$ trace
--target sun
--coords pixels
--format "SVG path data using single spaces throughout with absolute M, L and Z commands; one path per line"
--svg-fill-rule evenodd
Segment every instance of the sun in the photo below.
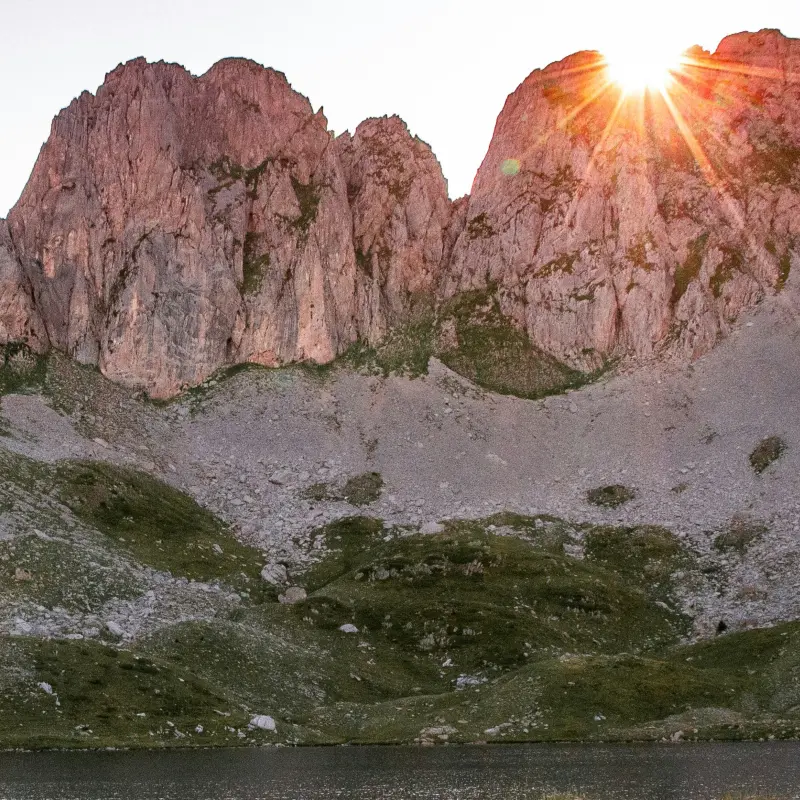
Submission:
M 645 93 L 649 91 L 662 92 L 667 90 L 672 82 L 674 74 L 680 69 L 682 60 L 681 55 L 653 46 L 646 46 L 636 43 L 629 43 L 612 49 L 604 55 L 609 81 L 619 86 L 626 95 Z

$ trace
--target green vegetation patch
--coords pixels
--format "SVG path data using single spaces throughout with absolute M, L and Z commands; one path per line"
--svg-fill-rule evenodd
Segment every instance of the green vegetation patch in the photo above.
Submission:
M 777 436 L 772 436 L 761 441 L 751 453 L 749 457 L 749 461 L 752 468 L 757 474 L 763 473 L 767 468 L 781 457 L 786 449 L 786 444 L 783 439 Z
M 685 629 L 684 617 L 651 601 L 643 579 L 626 572 L 624 576 L 603 564 L 577 560 L 561 553 L 548 552 L 516 537 L 492 535 L 469 523 L 463 529 L 456 525 L 441 535 L 397 538 L 349 553 L 345 563 L 340 555 L 335 561 L 342 574 L 313 593 L 296 611 L 323 629 L 336 629 L 347 622 L 410 654 L 426 654 L 438 661 L 449 659 L 454 666 L 464 671 L 505 670 L 554 652 L 613 652 L 619 649 L 648 650 L 674 642 Z M 315 582 L 305 581 L 312 591 L 320 583 L 320 565 L 312 573 Z
M 768 529 L 766 525 L 744 514 L 735 514 L 728 527 L 716 536 L 713 543 L 714 548 L 720 551 L 732 550 L 743 554 L 750 546 L 762 538 Z
M 243 249 L 243 278 L 241 288 L 242 293 L 246 295 L 256 294 L 260 289 L 266 272 L 270 265 L 270 258 L 269 253 L 261 253 L 261 235 L 253 233 L 246 233 Z
M 35 353 L 26 345 L 22 343 L 10 343 L 0 347 L 0 397 L 7 394 L 26 394 L 42 392 L 45 384 L 47 372 L 47 359 Z
M 488 216 L 484 213 L 480 213 L 467 222 L 467 236 L 470 241 L 481 238 L 489 238 L 495 235 L 496 232 L 489 221 Z
M 249 169 L 235 162 L 229 156 L 225 155 L 209 166 L 209 172 L 217 179 L 218 185 L 208 192 L 213 195 L 222 189 L 228 188 L 238 181 L 243 181 L 249 196 L 253 199 L 257 194 L 259 182 L 269 165 L 277 161 L 285 168 L 291 167 L 291 162 L 284 158 L 279 159 L 271 158 L 266 159 L 254 167 Z
M 704 671 L 690 665 L 637 656 L 615 656 L 573 657 L 557 662 L 549 662 L 527 671 L 527 675 L 516 675 L 501 690 L 508 693 L 522 692 L 526 678 L 531 677 L 539 686 L 538 707 L 548 727 L 540 738 L 565 739 L 583 739 L 600 738 L 611 728 L 658 720 L 685 711 L 687 707 L 719 706 L 728 703 L 738 687 L 736 681 L 717 674 Z
M 13 670 L 16 678 L 0 692 L 0 743 L 7 747 L 98 747 L 112 745 L 222 744 L 235 742 L 238 737 L 225 727 L 246 725 L 249 717 L 206 683 L 189 673 L 178 673 L 173 667 L 158 660 L 86 641 L 58 641 L 0 637 L 0 662 Z M 47 684 L 49 692 L 39 684 Z
M 709 236 L 708 232 L 704 233 L 690 243 L 686 260 L 683 264 L 677 266 L 674 275 L 674 283 L 671 301 L 672 306 L 676 306 L 687 290 L 690 283 L 698 278 L 701 270 L 705 251 Z
M 410 322 L 392 329 L 381 342 L 373 346 L 357 343 L 343 356 L 343 361 L 355 368 L 385 375 L 402 374 L 412 378 L 427 374 L 429 359 L 435 355 L 450 368 L 483 388 L 499 393 L 535 399 L 577 388 L 599 377 L 610 365 L 589 374 L 574 370 L 534 346 L 523 331 L 501 312 L 497 297 L 488 290 L 459 295 L 435 311 L 421 303 Z
M 308 487 L 301 493 L 304 498 L 315 502 L 334 501 L 345 501 L 356 506 L 362 506 L 371 504 L 378 500 L 383 490 L 384 482 L 379 472 L 367 472 L 352 477 L 347 480 L 341 491 L 335 486 L 329 483 L 319 482 Z
M 710 287 L 715 298 L 721 298 L 725 284 L 731 280 L 736 274 L 742 272 L 744 268 L 744 259 L 742 253 L 738 250 L 728 247 L 722 247 L 722 260 L 711 277 L 710 282 Z
M 616 508 L 632 500 L 636 497 L 636 493 L 633 489 L 620 484 L 615 484 L 596 488 L 587 491 L 586 496 L 587 502 L 593 505 L 611 508 Z
M 372 703 L 409 694 L 417 687 L 430 691 L 445 691 L 448 687 L 431 665 L 419 658 L 417 662 L 387 648 L 363 647 L 361 637 L 316 629 L 301 619 L 287 606 L 270 604 L 237 610 L 232 619 L 182 623 L 160 630 L 142 645 L 146 652 L 183 670 L 188 670 L 212 685 L 225 687 L 225 693 L 251 709 L 263 709 L 275 717 L 300 723 L 318 706 L 329 703 L 344 702 Z
M 375 742 L 409 742 L 426 738 L 425 730 L 446 731 L 449 741 L 507 741 L 622 740 L 666 737 L 681 725 L 686 729 L 699 728 L 698 736 L 731 739 L 762 737 L 767 730 L 788 738 L 800 732 L 800 717 L 797 712 L 798 690 L 794 678 L 798 667 L 800 623 L 719 637 L 711 642 L 679 647 L 661 656 L 625 654 L 572 654 L 540 659 L 481 684 L 450 693 L 409 697 L 366 707 L 343 703 L 318 709 L 309 724 L 322 729 L 330 741 Z M 703 718 L 729 721 L 703 724 Z M 441 741 L 435 733 L 429 740 Z
M 666 737 L 678 727 L 699 728 L 698 736 L 726 739 L 757 738 L 769 730 L 788 738 L 800 732 L 796 675 L 800 658 L 800 624 L 792 623 L 775 628 L 756 630 L 720 637 L 710 642 L 679 647 L 661 656 L 625 654 L 565 654 L 557 658 L 540 659 L 488 681 L 452 693 L 409 697 L 364 708 L 346 703 L 318 709 L 309 724 L 322 729 L 331 741 L 374 742 L 409 742 L 425 738 L 425 730 L 447 731 L 449 741 L 508 741 L 623 740 Z M 703 718 L 729 721 L 704 723 Z M 686 723 L 674 722 L 688 716 Z M 435 733 L 431 741 L 441 741 Z
M 226 620 L 179 623 L 156 631 L 140 646 L 152 657 L 170 663 L 178 670 L 191 672 L 212 685 L 225 687 L 227 694 L 248 707 L 265 709 L 273 716 L 285 716 L 326 701 L 325 692 L 316 684 L 320 670 L 314 670 L 311 656 L 316 646 L 305 637 L 299 637 L 290 630 L 281 631 L 277 624 L 258 619 L 255 624 Z M 292 622 L 282 607 L 269 605 L 284 622 Z
M 652 599 L 672 600 L 672 576 L 675 571 L 690 566 L 692 557 L 670 530 L 656 526 L 620 527 L 612 526 L 593 526 L 585 533 L 584 546 L 587 559 L 598 563 L 620 575 L 643 586 Z
M 93 405 L 109 402 L 118 407 L 123 396 L 129 401 L 130 394 L 104 378 L 95 366 L 81 364 L 53 349 L 44 354 L 39 354 L 23 343 L 10 343 L 0 346 L 0 396 L 11 394 L 36 394 L 42 396 L 52 408 L 62 413 L 71 414 L 85 404 L 87 395 L 92 397 Z M 77 427 L 87 433 L 84 419 L 78 419 Z M 91 437 L 98 435 L 92 432 Z
M 455 346 L 445 346 L 438 354 L 442 361 L 452 369 L 482 387 L 499 393 L 534 399 L 580 386 L 586 383 L 590 377 L 566 366 L 534 346 L 525 334 L 511 323 L 501 312 L 497 298 L 486 293 L 475 292 L 459 296 L 441 311 L 442 318 L 451 321 L 455 332 Z
M 33 533 L 0 542 L 0 597 L 5 602 L 27 601 L 50 608 L 61 607 L 68 610 L 88 612 L 99 608 L 107 601 L 114 599 L 132 599 L 142 594 L 147 587 L 128 565 L 115 558 L 109 550 L 94 549 L 89 557 L 85 544 L 81 547 L 79 542 L 62 540 Z
M 322 546 L 327 553 L 326 557 L 311 568 L 303 577 L 303 584 L 310 593 L 353 570 L 373 547 L 383 539 L 384 531 L 383 522 L 378 519 L 362 516 L 354 516 L 336 520 L 313 532 L 313 539 L 321 539 Z
M 783 289 L 789 277 L 791 270 L 791 254 L 788 250 L 781 258 L 779 262 L 779 274 L 776 283 L 776 291 L 779 292 Z
M 144 473 L 102 462 L 72 462 L 57 466 L 56 477 L 60 498 L 78 517 L 112 538 L 141 563 L 197 581 L 223 581 L 257 599 L 265 599 L 273 591 L 259 578 L 264 559 L 259 551 L 239 543 L 216 516 L 201 507 L 188 495 Z
M 696 668 L 710 671 L 722 680 L 726 676 L 740 683 L 743 692 L 733 707 L 749 714 L 768 713 L 798 717 L 800 710 L 800 623 L 790 622 L 767 628 L 762 628 L 719 636 L 712 640 L 677 649 L 669 658 L 674 662 L 684 661 Z
M 795 183 L 800 175 L 800 148 L 790 143 L 784 142 L 757 142 L 753 152 L 749 158 L 748 165 L 751 171 L 758 180 L 775 185 L 791 185 Z
M 452 693 L 414 698 L 371 706 L 368 713 L 360 713 L 350 705 L 319 709 L 310 724 L 321 727 L 333 738 L 361 743 L 414 741 L 425 728 L 448 729 L 450 741 L 524 741 L 615 740 L 633 738 L 636 726 L 685 712 L 687 708 L 724 707 L 739 699 L 743 684 L 734 677 L 682 663 L 631 655 L 571 655 L 560 658 L 541 660 L 479 686 Z
M 537 270 L 536 277 L 544 278 L 553 276 L 557 273 L 572 274 L 574 270 L 574 266 L 579 256 L 578 252 L 577 253 L 563 254 L 555 259 L 547 263 Z
M 670 531 L 652 526 L 626 527 L 574 525 L 556 518 L 505 513 L 481 520 L 447 522 L 443 534 L 422 535 L 386 529 L 381 520 L 358 516 L 340 520 L 313 532 L 324 558 L 297 580 L 311 594 L 299 605 L 242 604 L 225 617 L 168 625 L 123 650 L 87 641 L 53 641 L 0 637 L 0 741 L 5 746 L 139 746 L 257 744 L 267 741 L 338 742 L 497 741 L 612 740 L 661 737 L 692 724 L 702 737 L 741 738 L 772 732 L 787 737 L 800 732 L 800 623 L 723 635 L 699 644 L 683 645 L 690 621 L 675 608 L 676 579 L 694 568 L 693 556 Z M 141 532 L 140 498 L 150 491 L 124 472 L 85 475 L 93 465 L 67 463 L 53 472 L 53 482 L 115 546 L 130 547 L 109 534 Z M 10 590 L 34 584 L 39 549 L 51 541 L 26 535 L 0 550 L 0 565 L 29 570 Z M 167 504 L 200 527 L 211 542 L 220 528 L 195 517 L 173 497 Z M 252 714 L 270 714 L 278 724 L 277 735 L 247 729 Z M 227 563 L 201 560 L 191 568 L 224 571 Z M 565 555 L 564 543 L 583 544 L 583 558 Z M 25 474 L 18 485 L 47 483 L 41 475 Z M 150 536 L 169 523 L 157 513 Z M 76 573 L 74 583 L 96 580 L 95 575 Z M 679 722 L 688 715 L 718 722 Z M 49 575 L 62 577 L 47 561 Z M 49 560 L 63 557 L 56 547 Z
M 373 347 L 360 342 L 353 345 L 343 357 L 343 361 L 357 369 L 362 369 L 384 375 L 397 374 L 413 378 L 427 374 L 429 360 L 436 352 L 436 322 L 433 310 L 426 308 L 416 309 L 409 322 L 391 329 L 381 341 Z
M 341 495 L 337 492 L 335 487 L 328 483 L 324 482 L 317 482 L 306 488 L 302 493 L 303 498 L 317 502 L 332 501 L 341 499 Z
M 360 506 L 371 504 L 378 500 L 383 489 L 384 483 L 382 476 L 376 472 L 368 472 L 349 478 L 344 486 L 343 495 L 345 500 L 353 505 Z
M 292 224 L 304 234 L 307 233 L 311 225 L 316 219 L 319 205 L 321 198 L 319 187 L 312 182 L 308 184 L 304 184 L 292 176 L 291 182 L 300 210 L 300 215 Z
M 655 248 L 656 244 L 651 234 L 647 233 L 638 235 L 626 251 L 626 258 L 634 267 L 648 271 L 652 270 L 654 266 L 648 259 L 648 252 L 650 248 Z

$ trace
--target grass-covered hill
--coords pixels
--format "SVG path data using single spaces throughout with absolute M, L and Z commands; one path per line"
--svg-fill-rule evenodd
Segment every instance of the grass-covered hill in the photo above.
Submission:
M 72 462 L 45 464 L 5 452 L 0 460 L 2 509 L 36 522 L 0 539 L 0 606 L 28 618 L 38 608 L 41 627 L 16 628 L 7 613 L 0 638 L 0 746 L 155 746 L 201 744 L 596 740 L 686 738 L 794 737 L 800 733 L 800 623 L 738 633 L 685 645 L 691 622 L 680 609 L 679 595 L 699 574 L 696 556 L 665 528 L 582 526 L 551 518 L 504 514 L 480 520 L 448 522 L 440 533 L 423 535 L 368 517 L 348 517 L 313 531 L 321 558 L 292 580 L 308 593 L 303 601 L 285 605 L 259 576 L 263 553 L 236 541 L 227 526 L 184 494 L 148 475 L 106 463 Z M 259 714 L 274 718 L 275 732 L 248 725 Z M 150 597 L 149 614 L 141 610 L 141 599 Z

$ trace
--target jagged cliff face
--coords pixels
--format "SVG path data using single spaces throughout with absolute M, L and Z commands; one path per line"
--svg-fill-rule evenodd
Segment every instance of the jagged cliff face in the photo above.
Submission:
M 132 62 L 112 72 L 95 97 L 86 92 L 58 116 L 26 189 L 8 221 L 25 280 L 9 303 L 16 311 L 0 315 L 0 335 L 4 340 L 40 334 L 32 306 L 38 310 L 50 343 L 84 362 L 95 363 L 111 378 L 164 396 L 203 379 L 223 364 L 250 361 L 271 365 L 296 360 L 330 361 L 359 336 L 377 335 L 407 307 L 409 268 L 421 290 L 430 289 L 441 258 L 441 230 L 447 222 L 446 186 L 429 148 L 412 138 L 400 120 L 374 120 L 340 146 L 333 138 L 321 113 L 315 115 L 306 99 L 293 91 L 282 74 L 239 59 L 220 62 L 199 79 L 175 65 Z M 13 274 L 13 264 L 4 262 L 0 279 Z
M 7 223 L 0 219 L 0 344 L 21 341 L 25 342 L 35 350 L 40 352 L 46 349 L 48 344 L 47 334 L 40 316 L 33 303 L 31 288 L 23 271 L 10 237 Z
M 372 339 L 385 333 L 388 327 L 404 320 L 416 302 L 430 295 L 436 287 L 445 251 L 445 237 L 451 214 L 450 204 L 440 166 L 427 144 L 409 136 L 405 125 L 397 116 L 389 119 L 372 119 L 360 124 L 352 138 L 347 132 L 336 140 L 345 173 L 353 218 L 353 239 L 357 265 L 364 275 L 365 307 L 368 313 L 366 333 Z
M 737 35 L 724 40 L 714 56 L 694 50 L 666 96 L 626 97 L 608 83 L 598 53 L 581 53 L 533 74 L 510 96 L 499 118 L 489 151 L 476 177 L 462 230 L 448 269 L 445 294 L 496 283 L 505 309 L 540 347 L 575 366 L 592 369 L 614 354 L 645 358 L 664 350 L 689 358 L 707 351 L 740 311 L 783 284 L 791 264 L 793 242 L 800 227 L 800 43 L 775 32 Z
M 240 59 L 223 60 L 198 79 L 177 66 L 133 61 L 112 72 L 95 96 L 85 93 L 58 116 L 18 205 L 0 228 L 0 344 L 23 339 L 36 349 L 55 346 L 121 382 L 164 397 L 230 363 L 249 361 L 270 365 L 305 359 L 328 362 L 358 338 L 374 341 L 407 318 L 416 303 L 489 287 L 497 292 L 504 310 L 541 349 L 576 367 L 590 370 L 616 354 L 642 358 L 666 352 L 690 359 L 708 350 L 740 311 L 783 285 L 790 270 L 800 219 L 800 42 L 770 31 L 727 38 L 714 55 L 694 51 L 667 97 L 623 98 L 594 53 L 580 53 L 530 76 L 508 99 L 470 197 L 451 204 L 435 155 L 396 118 L 370 120 L 334 140 L 321 111 L 317 115 L 281 74 Z

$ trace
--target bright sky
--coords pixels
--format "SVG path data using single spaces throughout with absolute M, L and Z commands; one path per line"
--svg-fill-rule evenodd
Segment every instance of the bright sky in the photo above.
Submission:
M 17 201 L 54 115 L 84 89 L 95 91 L 106 73 L 122 62 L 141 55 L 151 60 L 176 61 L 199 75 L 224 56 L 244 56 L 285 72 L 295 89 L 309 97 L 315 110 L 322 104 L 333 131 L 352 130 L 365 117 L 396 113 L 404 118 L 413 132 L 431 144 L 444 169 L 453 198 L 465 194 L 484 155 L 505 97 L 533 70 L 581 49 L 607 51 L 641 39 L 679 51 L 697 43 L 712 51 L 725 34 L 773 26 L 800 38 L 800 0 L 665 0 L 659 2 L 612 0 L 392 0 L 142 0 L 0 0 L 3 36 L 0 58 L 3 97 L 0 106 L 0 217 Z

